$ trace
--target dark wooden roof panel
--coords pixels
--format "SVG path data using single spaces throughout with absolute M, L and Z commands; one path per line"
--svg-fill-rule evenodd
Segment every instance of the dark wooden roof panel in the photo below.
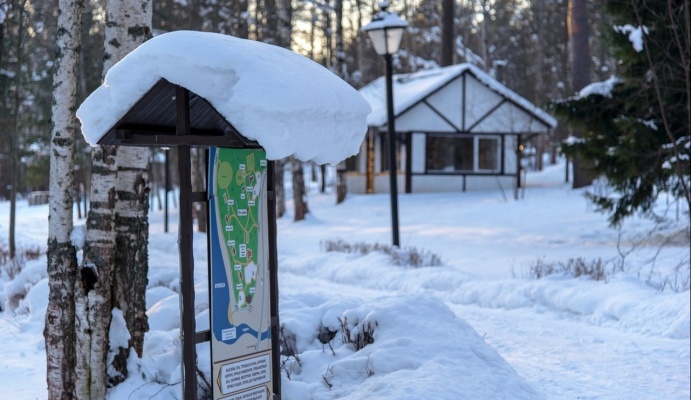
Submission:
M 102 137 L 98 144 L 109 145 L 150 146 L 174 147 L 180 145 L 189 145 L 195 147 L 208 147 L 212 146 L 227 147 L 260 147 L 257 142 L 249 140 L 243 136 L 205 99 L 189 91 L 190 135 L 176 135 L 176 85 L 162 78 Z

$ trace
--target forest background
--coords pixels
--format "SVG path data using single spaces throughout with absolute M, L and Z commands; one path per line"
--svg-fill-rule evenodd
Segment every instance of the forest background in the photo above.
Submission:
M 538 105 L 569 97 L 579 88 L 573 88 L 572 67 L 569 56 L 568 2 L 564 0 L 527 1 L 523 0 L 490 0 L 436 1 L 400 0 L 391 5 L 410 25 L 400 50 L 395 56 L 395 74 L 464 62 L 472 63 L 493 74 L 508 87 Z M 183 29 L 217 32 L 289 47 L 332 70 L 357 89 L 383 74 L 383 60 L 374 53 L 361 29 L 379 8 L 376 0 L 322 0 L 294 1 L 277 5 L 277 0 L 235 1 L 198 0 L 155 0 L 153 4 L 153 34 Z M 51 107 L 57 28 L 58 0 L 0 0 L 0 173 L 0 199 L 10 199 L 12 187 L 20 194 L 48 190 Z M 82 27 L 82 42 L 79 54 L 77 105 L 102 82 L 106 0 L 87 0 L 85 4 Z M 588 70 L 588 81 L 606 80 L 616 72 L 616 62 L 604 38 L 612 26 L 601 2 L 575 1 L 586 9 L 589 53 L 584 60 L 574 59 Z M 79 136 L 75 164 L 75 193 L 79 201 L 90 191 L 91 161 L 90 148 Z M 150 177 L 153 194 L 163 185 L 161 150 L 155 149 Z M 565 127 L 553 132 L 552 143 L 557 144 L 569 134 Z M 282 43 L 281 24 L 289 23 L 290 43 Z M 279 21 L 277 7 L 288 8 L 289 21 Z M 13 161 L 17 166 L 17 182 L 13 186 L 10 173 Z M 171 171 L 173 188 L 177 181 L 175 171 Z

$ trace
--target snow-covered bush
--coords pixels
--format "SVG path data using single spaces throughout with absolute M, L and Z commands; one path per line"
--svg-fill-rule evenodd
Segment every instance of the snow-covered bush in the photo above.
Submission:
M 27 261 L 39 259 L 40 255 L 40 250 L 38 247 L 32 248 L 21 248 L 16 250 L 16 255 L 12 260 L 10 257 L 10 251 L 4 244 L 0 243 L 0 279 L 13 280 L 22 270 Z
M 612 273 L 617 271 L 620 268 L 598 258 L 590 261 L 580 257 L 576 258 L 571 258 L 564 262 L 559 261 L 553 262 L 540 258 L 529 264 L 525 274 L 527 278 L 540 279 L 550 275 L 561 274 L 576 277 L 587 276 L 597 281 L 607 281 Z
M 5 292 L 4 287 L 7 282 L 13 280 L 19 276 L 28 261 L 35 260 L 40 257 L 40 248 L 31 248 L 17 249 L 15 257 L 11 259 L 9 248 L 0 242 L 0 311 L 7 307 L 5 303 L 8 303 L 9 297 Z M 23 293 L 12 293 L 13 298 L 11 302 L 16 306 L 30 288 L 26 288 Z M 10 307 L 13 309 L 16 307 Z
M 627 273 L 637 276 L 640 280 L 662 292 L 669 291 L 678 293 L 691 290 L 691 272 L 688 257 L 680 260 L 672 269 L 667 268 L 667 272 L 663 273 L 655 269 L 654 258 L 649 262 L 651 266 L 647 270 L 641 266 L 636 269 L 629 268 L 625 263 L 624 256 L 610 260 L 604 260 L 600 258 L 588 260 L 581 257 L 570 258 L 566 261 L 548 261 L 542 258 L 529 263 L 519 271 L 520 278 L 541 279 L 549 276 L 560 275 L 577 278 L 582 277 L 588 277 L 596 281 L 608 282 L 618 273 Z
M 27 261 L 20 270 L 18 274 L 12 279 L 7 282 L 0 290 L 0 301 L 4 306 L 13 311 L 21 313 L 25 311 L 31 311 L 29 304 L 21 304 L 25 297 L 37 283 L 47 277 L 47 273 L 46 269 L 47 261 L 45 256 L 38 259 Z
M 441 257 L 427 250 L 420 250 L 414 247 L 408 247 L 400 248 L 395 246 L 378 243 L 371 244 L 362 242 L 352 243 L 347 242 L 341 239 L 335 239 L 333 240 L 324 240 L 320 242 L 322 250 L 326 252 L 339 252 L 366 255 L 373 252 L 378 252 L 386 254 L 390 257 L 392 264 L 403 266 L 411 266 L 415 268 L 421 267 L 438 266 L 443 265 Z
M 349 323 L 348 318 L 344 316 L 343 318 L 338 318 L 341 329 L 341 339 L 345 345 L 347 344 L 353 347 L 355 351 L 359 351 L 368 345 L 374 343 L 374 334 L 375 330 L 378 325 L 377 321 L 367 321 L 365 320 L 354 323 Z

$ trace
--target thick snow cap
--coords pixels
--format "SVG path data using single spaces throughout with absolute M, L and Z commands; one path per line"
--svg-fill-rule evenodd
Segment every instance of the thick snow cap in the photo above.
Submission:
M 162 78 L 181 86 L 204 98 L 245 137 L 257 141 L 266 151 L 268 159 L 278 159 L 292 155 L 304 161 L 313 160 L 319 163 L 336 163 L 358 152 L 367 129 L 366 119 L 371 110 L 366 100 L 353 88 L 330 71 L 309 59 L 280 47 L 215 33 L 184 31 L 175 31 L 158 36 L 146 42 L 125 57 L 107 72 L 104 83 L 83 102 L 77 112 L 86 141 L 93 146 Z

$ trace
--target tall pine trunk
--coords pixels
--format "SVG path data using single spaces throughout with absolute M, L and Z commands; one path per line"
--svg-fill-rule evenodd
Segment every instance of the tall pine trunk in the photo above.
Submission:
M 343 8 L 343 0 L 336 0 L 335 4 L 336 24 L 336 60 L 335 69 L 337 73 L 343 80 L 350 81 L 350 75 L 347 68 L 345 48 L 344 49 Z M 339 175 L 336 180 L 336 204 L 340 204 L 345 198 L 347 191 L 346 181 Z M 326 165 L 322 164 L 320 167 L 321 177 L 320 193 L 326 193 Z
M 288 158 L 290 164 L 292 173 L 293 196 L 294 202 L 294 220 L 297 221 L 304 219 L 308 210 L 306 200 L 306 195 L 303 171 L 302 162 L 292 156 Z M 290 48 L 292 37 L 292 15 L 293 11 L 291 1 L 289 0 L 277 0 L 278 28 L 278 42 L 282 47 Z M 277 185 L 283 183 L 277 181 Z
M 290 48 L 292 39 L 292 16 L 293 12 L 291 0 L 277 0 L 278 30 L 278 35 L 279 45 L 286 48 Z
M 16 56 L 14 75 L 14 89 L 12 99 L 12 133 L 6 136 L 9 144 L 10 162 L 9 180 L 10 188 L 10 203 L 9 240 L 9 256 L 12 260 L 17 256 L 16 251 L 16 213 L 17 191 L 19 180 L 19 153 L 18 138 L 20 134 L 20 125 L 19 116 L 22 99 L 20 93 L 22 72 L 24 41 L 24 24 L 26 16 L 26 12 L 27 0 L 23 0 L 17 4 L 18 33 L 15 44 L 15 58 Z
M 569 39 L 569 53 L 571 69 L 571 74 L 572 90 L 575 92 L 580 90 L 590 82 L 590 64 L 589 35 L 589 29 L 586 0 L 569 0 L 567 23 Z M 573 160 L 573 189 L 589 186 L 592 182 L 592 177 L 587 164 L 576 155 Z M 578 138 L 582 137 L 582 132 L 578 130 L 574 130 L 573 135 Z
M 442 0 L 442 11 L 441 54 L 441 66 L 449 66 L 454 64 L 455 44 L 455 25 L 454 21 L 455 11 L 455 0 Z
M 292 174 L 293 195 L 294 203 L 294 221 L 299 221 L 305 219 L 306 214 L 309 212 L 306 199 L 306 193 L 304 179 L 304 171 L 302 162 L 294 157 L 290 157 L 290 162 Z
M 202 149 L 192 149 L 191 155 L 192 183 L 192 187 L 193 191 L 202 192 L 206 192 L 206 152 Z M 198 232 L 205 233 L 207 232 L 207 211 L 206 204 L 202 203 L 197 203 L 194 205 L 195 217 L 197 221 Z
M 275 165 L 275 185 L 276 211 L 277 218 L 282 217 L 285 213 L 286 209 L 285 194 L 285 189 L 284 174 L 286 159 L 282 159 L 280 160 L 276 160 Z
M 335 0 L 334 8 L 335 14 L 335 22 L 336 26 L 335 31 L 335 50 L 336 54 L 334 68 L 335 73 L 344 80 L 348 80 L 349 76 L 347 68 L 346 57 L 344 43 L 343 14 L 343 0 Z
M 80 32 L 82 13 L 84 5 L 82 0 L 60 0 L 58 22 L 56 66 L 53 87 L 50 172 L 49 229 L 47 263 L 49 282 L 49 299 L 44 330 L 47 364 L 46 374 L 48 389 L 48 399 L 75 399 L 75 315 L 74 292 L 77 268 L 76 251 L 71 242 L 70 236 L 73 226 L 73 197 L 72 192 L 74 177 L 75 142 L 77 123 L 75 116 L 77 88 L 77 63 L 80 50 Z
M 290 0 L 278 0 L 271 3 L 275 4 L 275 11 L 277 16 L 276 27 L 278 35 L 277 44 L 283 47 L 290 48 L 292 32 L 292 6 Z M 288 159 L 277 160 L 275 167 L 275 187 L 276 197 L 277 217 L 281 217 L 285 212 L 285 205 L 284 172 Z M 267 10 L 270 12 L 273 10 Z
M 360 31 L 363 25 L 363 11 L 362 11 L 364 7 L 363 0 L 355 0 L 356 10 L 356 27 L 358 34 L 358 39 L 356 45 L 355 53 L 356 59 L 356 67 L 359 72 L 358 76 L 362 76 L 366 68 L 367 63 L 366 52 L 366 46 L 365 33 Z M 363 84 L 361 79 L 354 83 L 358 84 Z

